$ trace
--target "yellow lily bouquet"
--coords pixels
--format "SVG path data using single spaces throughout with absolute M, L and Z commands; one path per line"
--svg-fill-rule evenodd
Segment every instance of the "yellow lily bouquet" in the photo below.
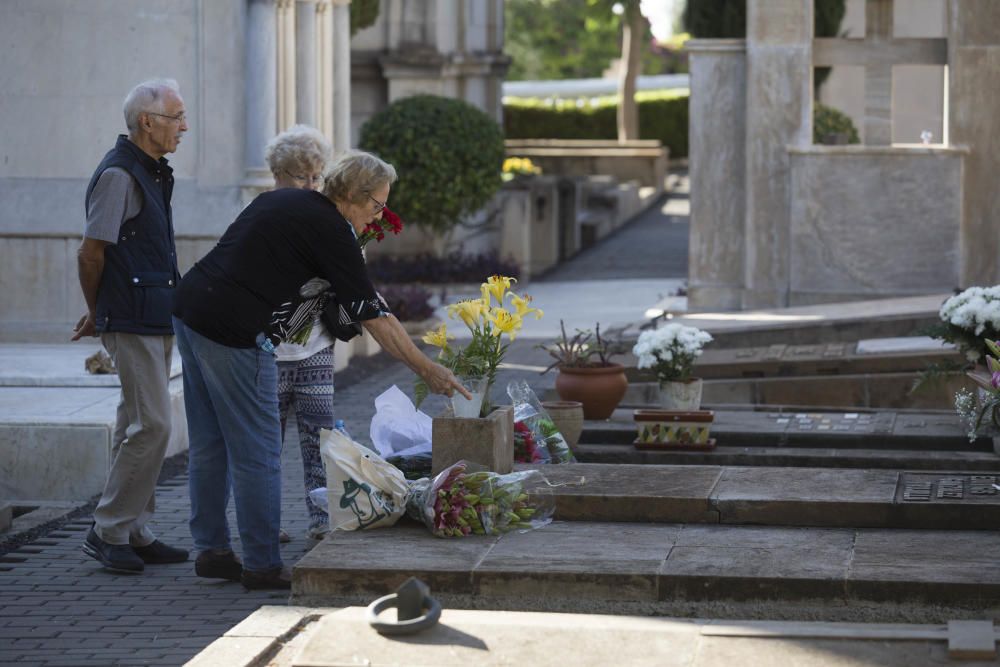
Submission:
M 498 368 L 508 347 L 522 327 L 524 318 L 530 314 L 540 320 L 544 312 L 530 306 L 531 297 L 527 295 L 521 296 L 511 291 L 511 284 L 516 282 L 516 278 L 494 275 L 481 285 L 481 298 L 460 301 L 447 307 L 447 312 L 450 319 L 462 321 L 470 330 L 472 338 L 464 348 L 450 343 L 456 338 L 448 333 L 447 323 L 443 323 L 435 330 L 427 332 L 421 339 L 426 343 L 440 348 L 437 361 L 447 367 L 463 382 L 476 380 L 485 381 L 484 398 L 479 416 L 488 415 L 492 408 L 488 399 Z M 418 379 L 415 390 L 418 406 L 428 393 L 428 387 Z

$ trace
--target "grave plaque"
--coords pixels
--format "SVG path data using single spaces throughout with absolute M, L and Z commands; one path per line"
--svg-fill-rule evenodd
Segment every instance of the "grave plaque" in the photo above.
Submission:
M 897 491 L 897 502 L 912 503 L 922 503 L 1000 505 L 1000 496 L 996 487 L 998 476 L 954 473 L 941 474 L 927 473 L 902 473 Z
M 873 413 L 861 413 L 857 412 L 843 413 L 825 412 L 827 413 L 769 413 L 769 417 L 776 425 L 785 426 L 787 433 L 808 432 L 832 432 L 840 434 L 887 434 L 892 432 L 896 413 L 883 412 Z

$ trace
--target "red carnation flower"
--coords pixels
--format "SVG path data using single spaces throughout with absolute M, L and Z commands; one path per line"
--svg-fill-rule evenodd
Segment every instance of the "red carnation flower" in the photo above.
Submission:
M 383 208 L 383 221 L 392 230 L 393 234 L 399 234 L 402 230 L 403 224 L 399 216 L 387 207 Z

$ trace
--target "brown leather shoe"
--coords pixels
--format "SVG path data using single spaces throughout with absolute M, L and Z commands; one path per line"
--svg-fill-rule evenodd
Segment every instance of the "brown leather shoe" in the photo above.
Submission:
M 287 590 L 291 588 L 291 570 L 286 566 L 261 571 L 243 570 L 241 579 L 242 583 L 246 589 L 251 590 L 273 589 L 278 590 Z
M 221 579 L 240 582 L 243 571 L 242 564 L 238 557 L 231 551 L 221 554 L 217 554 L 210 551 L 205 551 L 200 553 L 195 562 L 195 574 L 200 577 L 214 579 Z

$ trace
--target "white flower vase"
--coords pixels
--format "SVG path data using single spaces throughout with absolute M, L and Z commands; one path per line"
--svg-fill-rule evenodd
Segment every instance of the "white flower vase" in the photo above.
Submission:
M 694 411 L 700 409 L 703 384 L 702 378 L 691 378 L 688 382 L 673 381 L 659 382 L 659 399 L 660 407 L 666 410 L 679 411 Z
M 488 378 L 460 378 L 460 381 L 463 385 L 472 395 L 472 400 L 467 399 L 461 394 L 456 392 L 452 395 L 451 400 L 452 407 L 455 417 L 464 418 L 479 418 L 488 383 Z

